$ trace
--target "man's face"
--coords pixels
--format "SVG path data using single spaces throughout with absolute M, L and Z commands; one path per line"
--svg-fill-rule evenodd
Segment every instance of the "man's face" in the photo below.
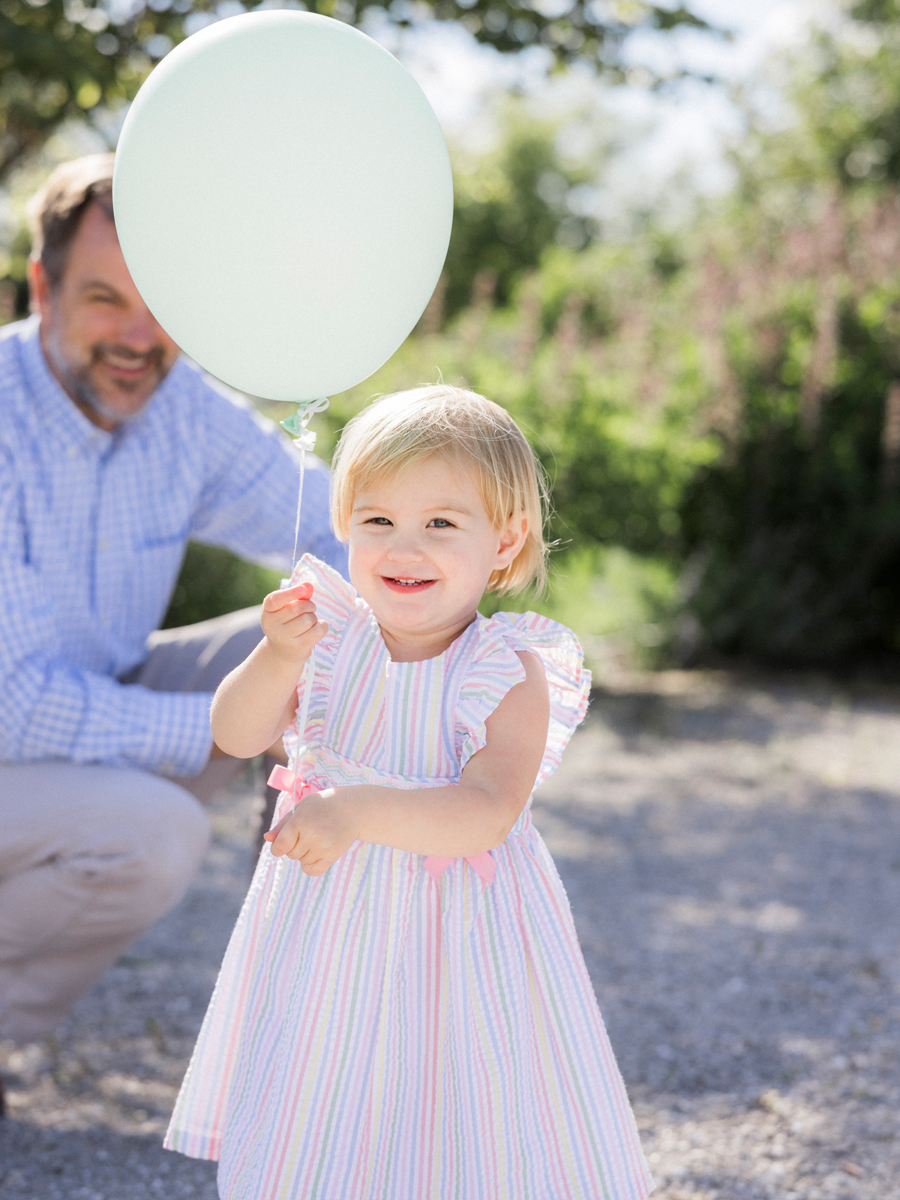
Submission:
M 40 263 L 31 264 L 30 284 L 33 304 L 41 316 L 41 343 L 50 368 L 64 389 L 94 423 L 109 431 L 141 410 L 178 357 L 178 347 L 155 320 L 135 287 L 124 261 L 114 226 L 98 203 L 92 203 L 86 210 L 70 248 L 62 280 L 52 289 Z

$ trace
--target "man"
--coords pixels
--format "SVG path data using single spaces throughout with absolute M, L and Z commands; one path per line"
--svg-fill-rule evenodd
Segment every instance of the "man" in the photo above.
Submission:
M 166 609 L 188 537 L 218 544 L 254 560 L 290 567 L 298 484 L 298 460 L 277 430 L 184 358 L 141 301 L 119 249 L 111 205 L 112 156 L 96 156 L 60 166 L 34 204 L 30 282 L 34 316 L 0 332 L 0 1037 L 30 1040 L 47 1034 L 128 943 L 179 900 L 200 860 L 208 840 L 208 821 L 199 803 L 239 765 L 214 747 L 208 723 L 211 692 L 261 637 L 255 609 L 173 632 L 154 632 Z M 327 471 L 314 459 L 306 473 L 300 545 L 344 571 L 344 553 L 328 528 Z

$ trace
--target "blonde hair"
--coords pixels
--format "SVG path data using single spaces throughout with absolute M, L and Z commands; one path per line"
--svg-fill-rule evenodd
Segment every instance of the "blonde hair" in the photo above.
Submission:
M 469 390 L 441 384 L 404 391 L 378 399 L 350 421 L 343 432 L 333 461 L 332 520 L 338 537 L 347 541 L 353 504 L 358 491 L 391 478 L 405 468 L 435 455 L 469 462 L 476 471 L 483 505 L 494 527 L 501 530 L 513 515 L 525 513 L 528 527 L 524 545 L 509 565 L 492 573 L 486 588 L 501 594 L 517 592 L 533 583 L 541 589 L 546 581 L 546 556 L 548 548 L 542 533 L 548 496 L 543 472 L 521 430 L 504 408 Z

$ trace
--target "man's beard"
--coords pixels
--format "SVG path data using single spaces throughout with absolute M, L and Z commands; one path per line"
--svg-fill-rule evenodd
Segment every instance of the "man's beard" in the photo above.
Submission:
M 65 387 L 80 405 L 108 421 L 120 424 L 136 418 L 165 375 L 163 347 L 155 346 L 147 354 L 139 354 L 126 347 L 103 342 L 97 343 L 91 347 L 89 364 L 78 370 L 73 370 L 60 349 L 52 332 L 47 339 L 47 350 L 57 374 L 64 380 Z M 124 414 L 106 405 L 97 394 L 91 379 L 92 372 L 106 354 L 113 354 L 123 359 L 142 360 L 152 367 L 156 377 L 153 388 L 137 411 Z M 133 393 L 143 384 L 136 383 L 121 382 L 119 386 L 124 393 Z

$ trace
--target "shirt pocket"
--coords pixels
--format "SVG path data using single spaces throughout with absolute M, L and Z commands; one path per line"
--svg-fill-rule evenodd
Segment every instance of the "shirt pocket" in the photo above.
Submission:
M 159 528 L 146 531 L 140 539 L 135 539 L 133 568 L 124 584 L 128 595 L 132 625 L 144 638 L 158 628 L 164 616 L 176 584 L 188 537 L 187 528 L 168 533 Z
M 185 528 L 172 533 L 148 531 L 141 537 L 136 539 L 136 550 L 140 553 L 146 551 L 164 550 L 173 546 L 184 547 L 188 539 L 189 530 Z

